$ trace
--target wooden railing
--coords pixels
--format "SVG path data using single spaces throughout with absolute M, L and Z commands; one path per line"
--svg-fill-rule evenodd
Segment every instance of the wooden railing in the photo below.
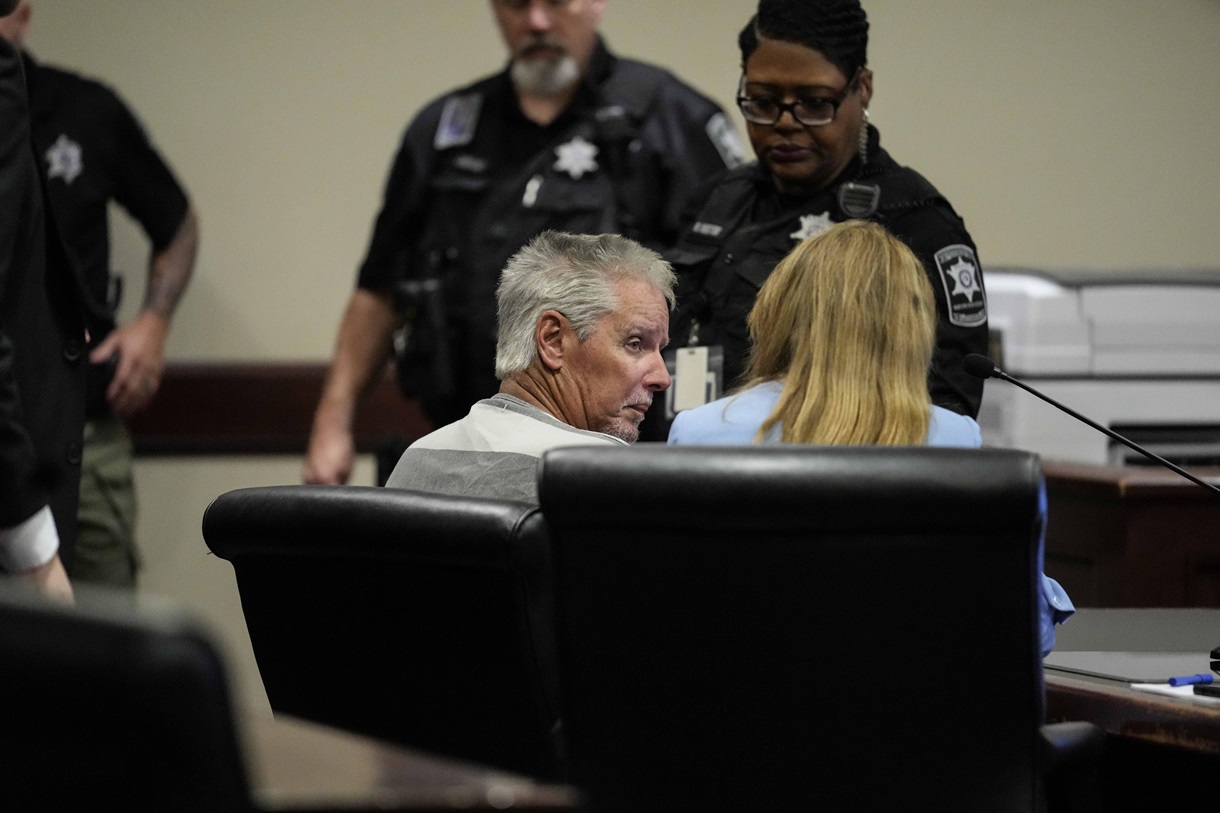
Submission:
M 304 452 L 326 369 L 324 364 L 292 363 L 288 364 L 182 363 L 167 367 L 157 398 L 130 422 L 137 453 L 145 455 L 300 454 Z M 357 450 L 371 453 L 387 435 L 413 440 L 432 429 L 416 402 L 405 399 L 399 392 L 390 370 L 361 403 L 355 423 Z

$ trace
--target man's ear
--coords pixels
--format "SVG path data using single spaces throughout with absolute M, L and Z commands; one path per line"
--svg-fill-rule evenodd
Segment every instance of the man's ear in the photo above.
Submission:
M 572 333 L 571 325 L 562 314 L 554 310 L 547 310 L 539 318 L 535 327 L 535 343 L 538 357 L 545 369 L 555 373 L 563 366 L 565 351 L 565 337 Z

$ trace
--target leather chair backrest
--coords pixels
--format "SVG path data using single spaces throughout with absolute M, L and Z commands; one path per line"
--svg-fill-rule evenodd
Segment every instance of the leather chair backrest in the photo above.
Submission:
M 561 776 L 555 730 L 558 713 L 549 546 L 538 508 L 516 503 L 368 487 L 300 485 L 240 489 L 219 496 L 204 513 L 203 534 L 210 549 L 233 564 L 255 656 L 273 710 L 298 716 L 390 741 L 550 779 Z
M 1034 810 L 1042 690 L 1034 594 L 1042 513 L 1040 464 L 1034 455 L 1014 451 L 911 448 L 773 447 L 673 447 L 642 443 L 631 449 L 558 449 L 543 456 L 539 491 L 555 554 L 560 668 L 571 781 L 587 793 L 595 810 Z
M 101 810 L 227 813 L 253 809 L 245 765 L 241 755 L 224 668 L 212 642 L 200 629 L 178 612 L 141 603 L 141 613 L 78 589 L 77 608 L 54 607 L 6 582 L 0 582 L 0 776 L 0 806 L 7 810 Z

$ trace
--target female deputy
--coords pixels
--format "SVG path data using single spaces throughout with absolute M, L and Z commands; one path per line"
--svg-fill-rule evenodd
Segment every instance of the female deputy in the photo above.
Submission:
M 677 414 L 669 435 L 669 443 L 738 444 L 773 442 L 849 445 L 927 445 L 980 447 L 980 429 L 973 419 L 930 404 L 926 377 L 935 339 L 936 315 L 933 293 L 924 270 L 910 249 L 875 223 L 848 220 L 802 242 L 779 263 L 763 285 L 747 321 L 753 344 L 744 388 L 732 396 Z
M 926 381 L 934 404 L 971 417 L 977 416 L 983 382 L 961 371 L 961 358 L 970 353 L 987 353 L 987 319 L 981 273 L 973 242 L 951 205 L 920 174 L 899 165 L 880 147 L 878 130 L 867 122 L 874 76 L 866 66 L 868 21 L 857 0 L 761 0 L 757 13 L 738 37 L 744 66 L 738 101 L 758 160 L 720 176 L 702 200 L 706 201 L 674 250 L 667 255 L 679 276 L 678 305 L 670 332 L 676 345 L 720 345 L 724 355 L 723 383 L 736 384 L 743 369 L 749 344 L 745 321 L 759 289 L 777 263 L 800 241 L 846 218 L 878 221 L 915 251 L 931 283 L 939 316 L 935 348 Z
M 669 435 L 670 444 L 741 444 L 773 442 L 855 445 L 929 445 L 979 447 L 981 441 L 977 424 L 970 418 L 930 404 L 925 376 L 935 337 L 934 298 L 923 267 L 910 250 L 878 224 L 849 220 L 805 240 L 781 262 L 763 285 L 747 321 L 755 344 L 750 356 L 747 385 L 735 395 L 678 413 Z M 1040 641 L 1043 657 L 1053 650 L 1056 626 L 1075 612 L 1071 600 L 1058 583 L 1042 573 L 1039 592 Z

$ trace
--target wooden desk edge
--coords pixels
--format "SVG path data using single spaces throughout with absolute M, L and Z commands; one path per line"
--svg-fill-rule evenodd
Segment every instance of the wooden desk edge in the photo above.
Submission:
M 1126 684 L 1066 674 L 1047 669 L 1044 674 L 1047 698 L 1047 722 L 1083 720 L 1091 722 L 1109 734 L 1178 747 L 1201 753 L 1220 755 L 1220 706 L 1136 691 Z
M 1058 493 L 1119 500 L 1125 496 L 1158 497 L 1188 500 L 1216 500 L 1217 496 L 1176 473 L 1159 467 L 1125 466 L 1106 466 L 1048 459 L 1041 461 L 1048 488 Z M 1187 470 L 1207 482 L 1220 486 L 1220 467 L 1192 467 Z

